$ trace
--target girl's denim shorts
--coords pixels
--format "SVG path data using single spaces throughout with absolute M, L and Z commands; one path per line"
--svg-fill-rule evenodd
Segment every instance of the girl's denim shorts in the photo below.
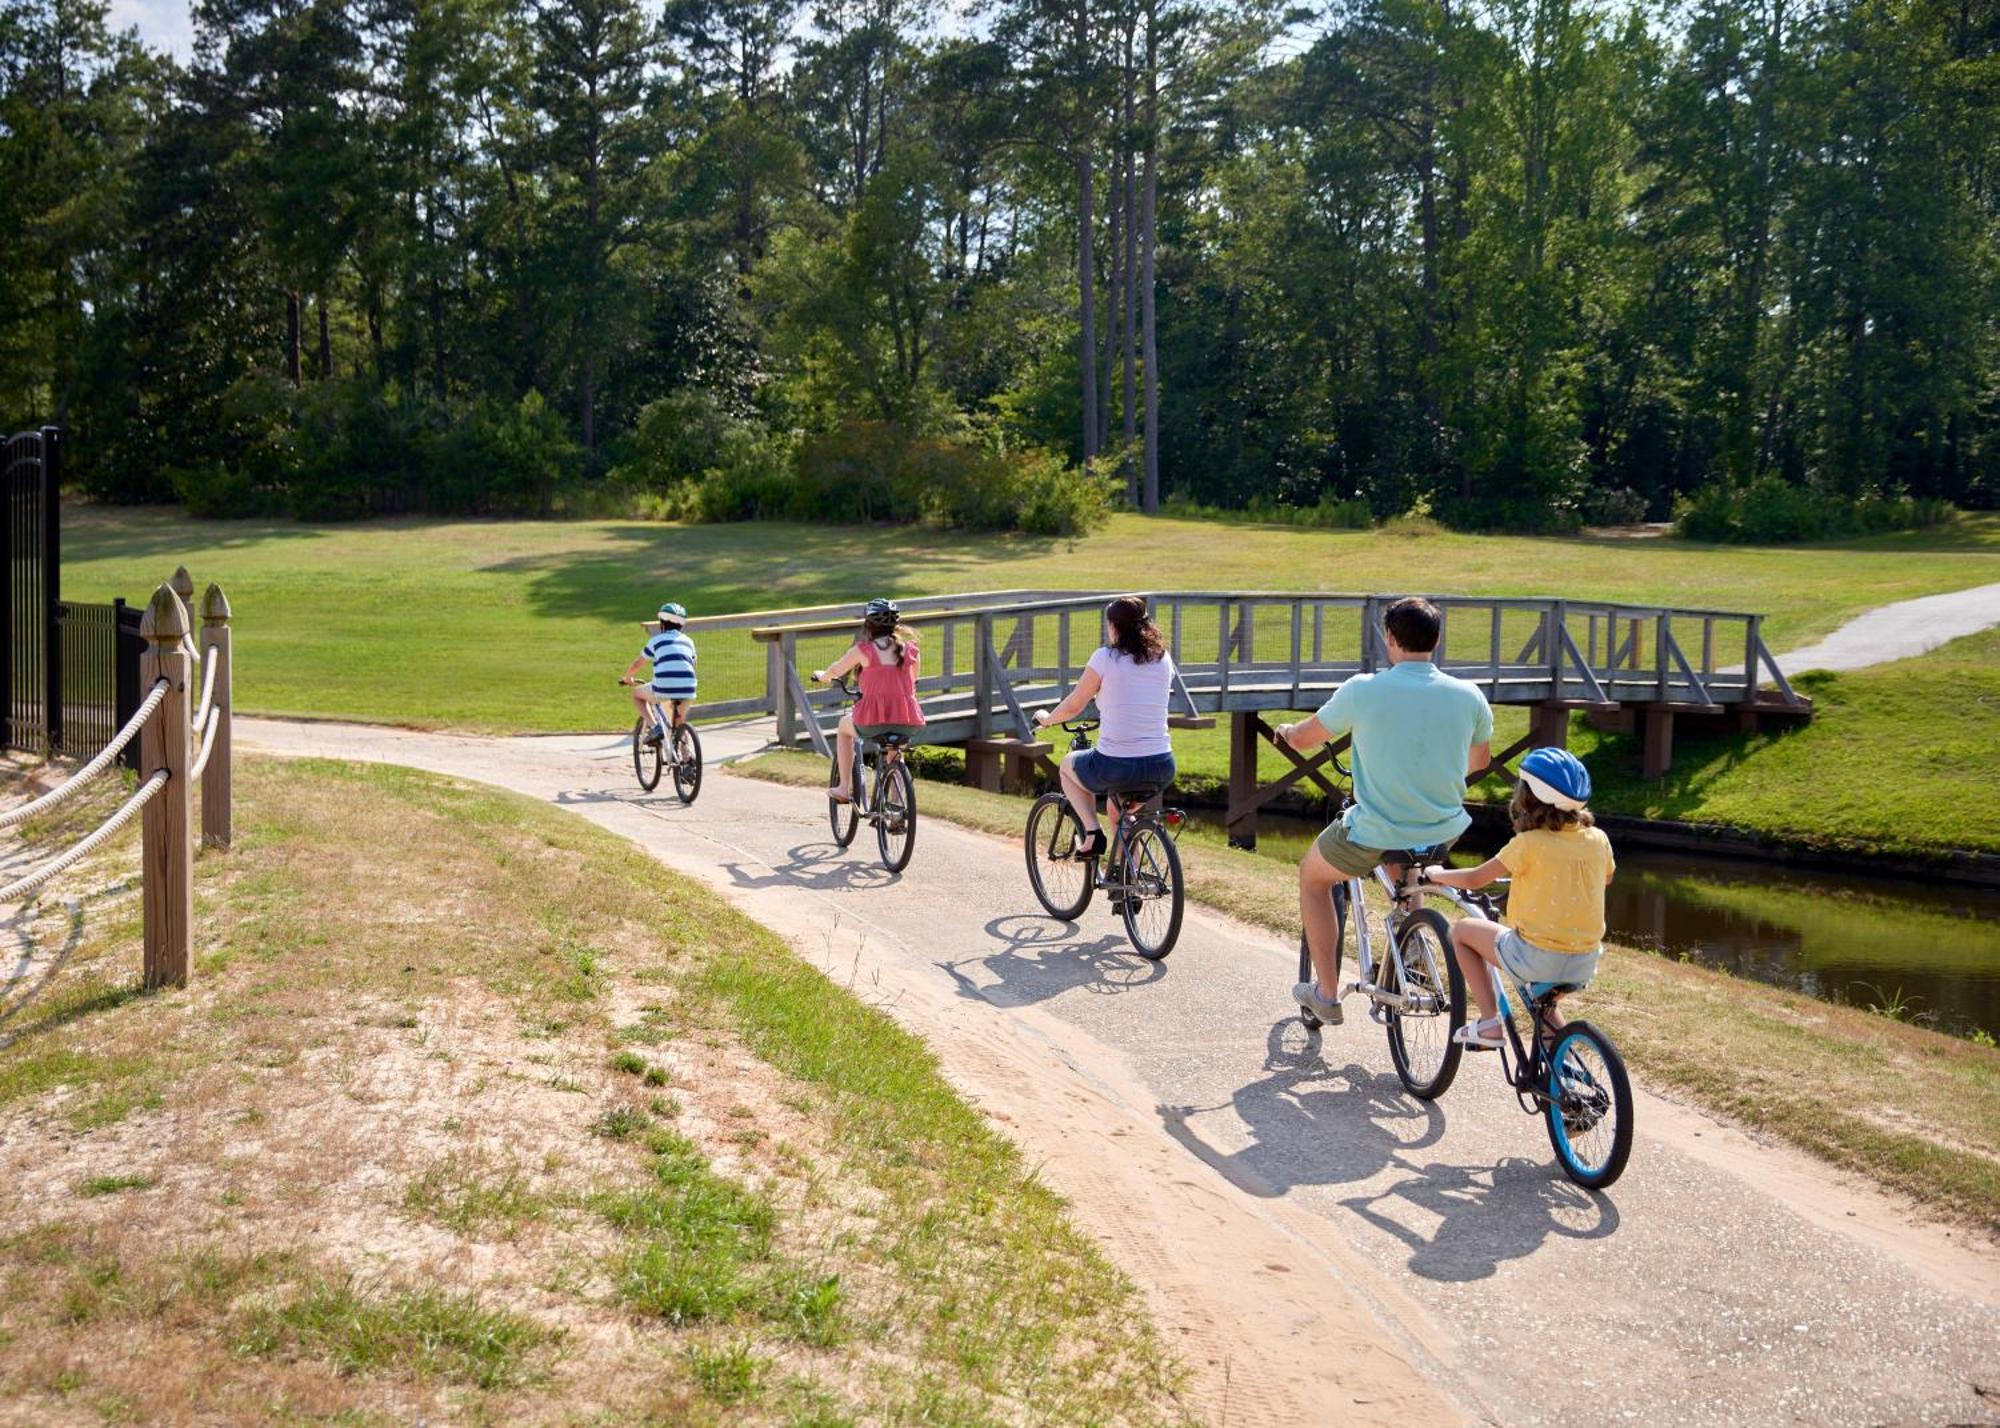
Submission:
M 1135 758 L 1108 756 L 1093 748 L 1081 753 L 1072 764 L 1075 774 L 1084 787 L 1095 793 L 1104 794 L 1114 789 L 1142 785 L 1155 785 L 1162 788 L 1171 783 L 1176 774 L 1176 764 L 1172 752 Z
M 1589 953 L 1573 954 L 1545 949 L 1530 942 L 1513 928 L 1505 928 L 1496 942 L 1496 953 L 1507 972 L 1521 983 L 1553 982 L 1585 986 L 1593 979 L 1601 957 L 1601 949 Z

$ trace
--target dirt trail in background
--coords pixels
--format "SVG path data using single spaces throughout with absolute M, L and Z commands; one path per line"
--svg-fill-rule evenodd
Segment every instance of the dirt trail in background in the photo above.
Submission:
M 844 854 L 832 846 L 817 794 L 713 773 L 696 807 L 635 793 L 625 744 L 602 737 L 504 740 L 243 720 L 238 735 L 250 748 L 402 763 L 496 783 L 570 807 L 720 890 L 819 966 L 924 1035 L 957 1085 L 1013 1134 L 1119 1266 L 1144 1287 L 1156 1320 L 1195 1370 L 1193 1405 L 1203 1422 L 1265 1425 L 1484 1420 L 1498 1423 L 1993 1422 L 2000 1383 L 2000 1259 L 1988 1243 L 1917 1221 L 1906 1205 L 1694 1113 L 1642 1093 L 1632 1168 L 1609 1196 L 1584 1195 L 1556 1173 L 1540 1123 L 1520 1114 L 1489 1063 L 1470 1063 L 1445 1099 L 1427 1106 L 1401 1093 L 1380 1031 L 1352 1006 L 1349 1025 L 1308 1037 L 1286 1003 L 1296 953 L 1271 936 L 1190 907 L 1180 946 L 1165 965 L 1140 961 L 1101 905 L 1071 926 L 1038 915 L 1014 844 L 931 821 L 921 824 L 913 867 L 895 880 L 874 864 L 865 837 Z M 757 734 L 704 736 L 716 758 L 753 746 Z

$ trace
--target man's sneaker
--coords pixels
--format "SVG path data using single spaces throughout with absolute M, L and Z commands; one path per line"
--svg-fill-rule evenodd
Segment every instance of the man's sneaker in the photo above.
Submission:
M 1324 1025 L 1335 1026 L 1342 1024 L 1344 1014 L 1339 999 L 1325 997 L 1320 994 L 1314 981 L 1308 980 L 1295 984 L 1294 997 L 1299 1006 L 1310 1012 Z
M 1459 1027 L 1452 1035 L 1452 1040 L 1469 1050 L 1482 1051 L 1498 1051 L 1504 1044 L 1500 1022 L 1494 1019 L 1471 1022 Z

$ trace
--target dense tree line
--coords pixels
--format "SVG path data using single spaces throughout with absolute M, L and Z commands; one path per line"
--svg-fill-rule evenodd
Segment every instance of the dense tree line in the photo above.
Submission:
M 923 0 L 195 0 L 196 51 L 182 64 L 108 28 L 103 0 L 3 0 L 0 19 L 0 409 L 72 428 L 78 480 L 101 497 L 331 516 L 392 509 L 912 516 L 1054 528 L 1086 519 L 1101 486 L 1148 510 L 1164 501 L 1358 518 L 1426 508 L 1447 520 L 1532 529 L 1690 509 L 1713 527 L 1780 507 L 1806 522 L 1900 496 L 1990 505 L 2000 492 L 2000 0 L 1696 0 L 1663 8 L 1568 0 L 1334 0 L 1322 11 L 1278 10 L 1266 0 L 990 0 L 966 22 Z

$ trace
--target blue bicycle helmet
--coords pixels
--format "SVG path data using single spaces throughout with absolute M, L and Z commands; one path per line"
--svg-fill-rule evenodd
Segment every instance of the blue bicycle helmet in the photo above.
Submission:
M 659 609 L 657 618 L 663 626 L 676 627 L 683 625 L 688 616 L 684 607 L 677 602 L 665 602 Z
M 1587 769 L 1575 756 L 1561 748 L 1544 747 L 1534 749 L 1521 761 L 1520 775 L 1538 799 L 1558 808 L 1572 810 L 1581 808 L 1591 796 L 1591 782 Z

